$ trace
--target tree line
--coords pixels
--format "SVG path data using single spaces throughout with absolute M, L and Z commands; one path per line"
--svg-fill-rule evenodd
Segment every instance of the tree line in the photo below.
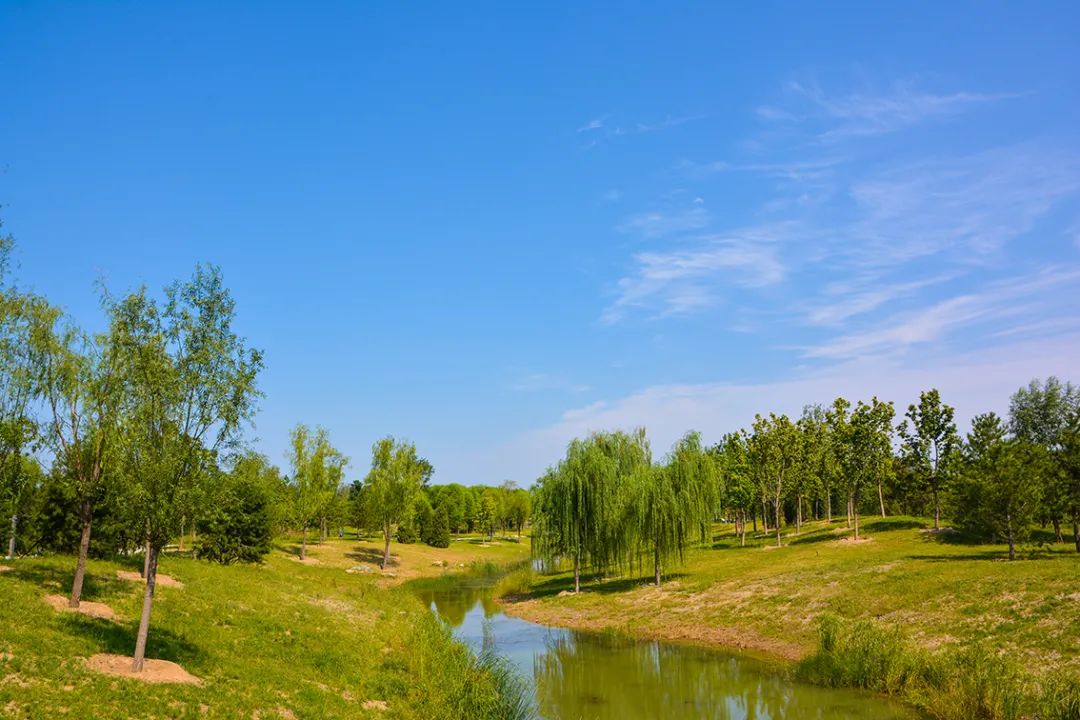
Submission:
M 897 513 L 933 517 L 933 530 L 942 531 L 942 517 L 950 516 L 957 529 L 977 539 L 1006 542 L 1010 560 L 1036 524 L 1052 528 L 1057 542 L 1064 542 L 1063 526 L 1071 524 L 1073 544 L 1080 553 L 1080 388 L 1053 377 L 1021 387 L 1012 397 L 1008 419 L 989 413 L 976 416 L 966 437 L 959 434 L 952 409 L 934 388 L 921 393 L 898 423 L 894 404 L 874 397 L 854 403 L 839 397 L 828 406 L 810 405 L 794 420 L 784 414 L 756 415 L 751 427 L 726 434 L 717 444 L 707 448 L 696 431 L 683 436 L 660 462 L 654 462 L 644 428 L 629 432 L 597 432 L 569 444 L 564 457 L 538 480 L 533 491 L 533 553 L 550 563 L 566 562 L 572 566 L 576 592 L 585 567 L 600 575 L 647 567 L 658 585 L 665 569 L 681 561 L 688 546 L 711 544 L 713 523 L 730 521 L 743 546 L 748 526 L 774 536 L 779 547 L 785 530 L 798 536 L 807 520 L 843 520 L 857 542 L 860 538 L 860 515 Z

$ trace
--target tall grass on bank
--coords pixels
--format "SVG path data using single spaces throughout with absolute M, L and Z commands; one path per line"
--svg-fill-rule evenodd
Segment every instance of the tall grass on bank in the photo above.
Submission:
M 796 674 L 803 680 L 829 687 L 855 687 L 898 697 L 913 704 L 939 720 L 966 720 L 972 718 L 983 720 L 1080 720 L 1080 685 L 1073 678 L 1051 674 L 1031 675 L 1020 670 L 1015 663 L 998 655 L 984 645 L 933 653 L 917 647 L 902 635 L 898 628 L 889 628 L 867 621 L 845 623 L 834 617 L 826 617 L 821 621 L 818 652 L 798 664 Z
M 486 651 L 476 656 L 467 646 L 455 641 L 448 626 L 431 614 L 422 617 L 410 635 L 407 644 L 410 649 L 407 662 L 389 670 L 396 671 L 395 687 L 382 689 L 407 695 L 407 705 L 418 718 L 469 718 L 475 720 L 530 720 L 535 717 L 531 695 L 523 680 L 503 658 Z

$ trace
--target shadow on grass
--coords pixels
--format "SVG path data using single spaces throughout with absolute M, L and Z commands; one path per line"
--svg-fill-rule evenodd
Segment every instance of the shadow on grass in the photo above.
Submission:
M 70 594 L 74 577 L 74 565 L 69 569 L 36 565 L 31 567 L 20 566 L 4 576 L 37 586 L 46 594 Z M 81 600 L 96 601 L 129 593 L 131 584 L 114 576 L 88 571 L 84 578 L 83 590 Z
M 872 520 L 862 520 L 860 523 L 860 531 L 875 532 L 879 533 L 898 530 L 915 529 L 923 529 L 927 527 L 927 522 L 916 518 L 906 517 L 900 517 L 890 518 L 886 517 Z
M 643 575 L 639 576 L 626 576 L 598 581 L 587 576 L 582 576 L 581 589 L 582 593 L 592 593 L 604 595 L 626 592 L 645 585 L 653 585 L 653 580 L 651 576 Z M 528 595 L 533 598 L 541 598 L 555 596 L 562 592 L 573 592 L 573 577 L 557 576 L 533 583 Z M 661 588 L 665 583 L 687 577 L 687 573 L 675 572 L 663 575 Z
M 71 613 L 62 616 L 62 626 L 64 631 L 70 635 L 85 639 L 94 644 L 96 652 L 131 656 L 135 649 L 138 621 L 122 624 Z M 184 666 L 199 664 L 205 656 L 201 649 L 189 641 L 166 628 L 156 627 L 151 623 L 147 644 L 146 657 L 171 661 Z
M 370 563 L 381 566 L 383 558 L 383 552 L 376 549 L 357 546 L 353 551 L 344 553 L 344 557 L 357 562 Z M 400 562 L 392 553 L 388 565 L 391 567 L 398 566 Z

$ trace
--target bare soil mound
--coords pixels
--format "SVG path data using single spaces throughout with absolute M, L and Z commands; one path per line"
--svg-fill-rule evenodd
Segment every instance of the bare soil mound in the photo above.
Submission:
M 842 545 L 857 544 L 861 544 L 873 541 L 873 538 L 864 536 L 865 537 L 861 537 L 857 540 L 853 537 L 847 537 L 839 539 L 837 543 Z
M 130 656 L 111 654 L 98 654 L 86 659 L 85 663 L 88 668 L 96 672 L 133 679 L 149 683 L 164 683 L 201 685 L 202 681 L 197 677 L 189 673 L 178 664 L 168 661 L 156 659 L 145 659 L 143 671 L 136 673 L 132 671 L 131 667 L 133 660 Z
M 0 573 L 8 572 L 13 570 L 13 568 L 9 566 L 4 565 L 0 565 Z
M 155 582 L 156 586 L 183 588 L 183 583 L 167 575 L 158 573 Z M 144 581 L 140 573 L 132 571 L 117 571 L 117 578 L 124 580 L 142 582 Z
M 57 594 L 51 594 L 44 597 L 43 600 L 59 612 L 77 612 L 92 617 L 110 620 L 117 620 L 118 616 L 111 607 L 103 603 L 94 602 L 82 600 L 78 608 L 71 608 L 68 604 L 69 598 L 65 596 Z
M 302 563 L 306 565 L 319 565 L 321 561 L 317 558 L 311 557 L 307 557 L 302 559 L 298 556 L 289 556 L 294 561 Z

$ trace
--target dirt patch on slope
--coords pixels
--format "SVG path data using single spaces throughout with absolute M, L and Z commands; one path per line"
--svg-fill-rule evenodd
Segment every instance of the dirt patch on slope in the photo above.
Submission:
M 0 573 L 9 572 L 13 570 L 13 568 L 9 566 L 4 565 L 0 565 Z
M 58 612 L 77 612 L 92 617 L 110 620 L 119 620 L 118 616 L 112 608 L 103 603 L 82 600 L 78 608 L 71 608 L 68 604 L 69 598 L 58 594 L 51 594 L 44 597 L 43 601 L 50 605 Z
M 156 575 L 155 582 L 155 586 L 183 588 L 184 586 L 182 582 L 164 574 L 160 573 Z M 117 571 L 116 575 L 119 579 L 138 582 L 145 582 L 140 573 L 132 571 Z
M 131 670 L 132 657 L 112 654 L 97 654 L 85 660 L 85 665 L 91 670 L 105 674 L 124 677 L 149 683 L 165 683 L 202 685 L 201 679 L 189 673 L 178 664 L 168 661 L 156 659 L 145 659 L 143 671 L 136 673 Z
M 317 565 L 322 564 L 318 558 L 311 557 L 307 557 L 302 559 L 298 556 L 290 556 L 291 560 L 307 565 Z

